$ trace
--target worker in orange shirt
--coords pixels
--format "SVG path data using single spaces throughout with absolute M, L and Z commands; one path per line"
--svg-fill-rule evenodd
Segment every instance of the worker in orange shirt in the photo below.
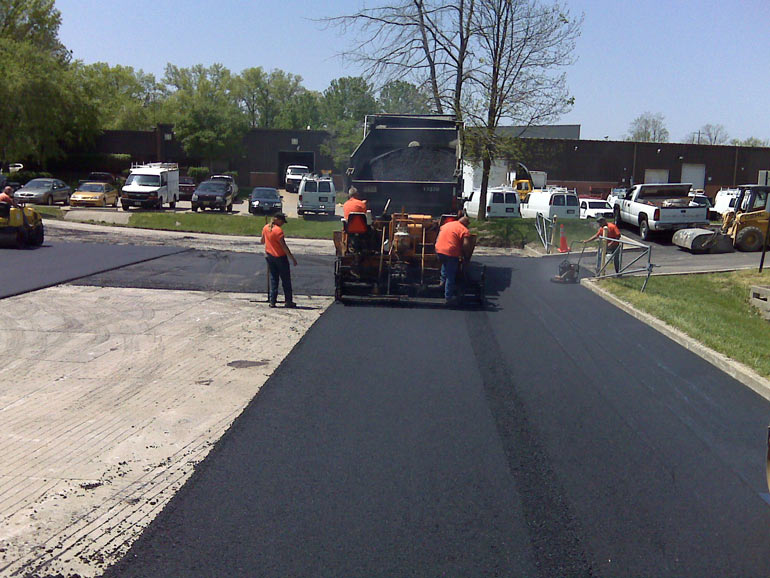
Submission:
M 604 217 L 598 217 L 596 220 L 599 226 L 597 232 L 591 237 L 582 242 L 587 243 L 601 237 L 608 238 L 606 254 L 607 259 L 612 258 L 616 273 L 620 273 L 622 254 L 622 246 L 620 242 L 611 240 L 612 239 L 621 239 L 621 234 L 619 229 L 615 223 L 608 223 Z M 600 247 L 597 257 L 597 273 L 598 275 L 604 265 L 602 261 L 602 252 Z
M 347 222 L 350 213 L 355 212 L 366 213 L 368 209 L 366 200 L 360 199 L 360 194 L 356 188 L 356 187 L 351 186 L 348 193 L 349 199 L 343 204 L 344 218 Z
M 8 204 L 19 207 L 13 197 L 13 190 L 11 186 L 6 186 L 0 194 L 0 202 L 8 203 Z
M 435 245 L 435 250 L 441 264 L 441 284 L 444 285 L 445 302 L 449 305 L 456 302 L 455 290 L 457 273 L 459 266 L 460 257 L 469 258 L 471 253 L 471 240 L 468 228 L 470 221 L 466 215 L 457 220 L 448 222 L 440 228 Z
M 282 229 L 287 220 L 285 214 L 277 213 L 272 217 L 272 222 L 263 227 L 260 243 L 265 245 L 265 253 L 270 280 L 268 298 L 270 307 L 276 307 L 279 279 L 284 290 L 286 308 L 296 308 L 293 298 L 289 260 L 290 258 L 296 267 L 297 261 L 287 246 Z

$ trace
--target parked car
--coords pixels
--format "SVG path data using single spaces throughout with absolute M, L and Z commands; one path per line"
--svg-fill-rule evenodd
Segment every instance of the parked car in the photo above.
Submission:
M 599 217 L 603 217 L 609 219 L 613 219 L 613 210 L 606 200 L 588 197 L 580 197 L 579 200 L 580 205 L 579 206 L 580 211 L 579 215 L 581 219 L 595 219 Z
M 306 175 L 299 184 L 297 211 L 298 215 L 303 215 L 309 212 L 334 215 L 336 208 L 336 190 L 332 178 L 328 176 Z
M 521 205 L 521 211 L 522 217 L 529 218 L 535 218 L 538 214 L 542 214 L 545 218 L 552 219 L 555 215 L 559 219 L 575 219 L 579 218 L 579 207 L 578 198 L 575 192 L 562 187 L 550 187 L 542 190 L 535 190 L 530 193 L 526 204 Z
M 713 205 L 709 197 L 704 194 L 689 194 L 690 200 L 689 206 L 705 207 L 710 210 Z
M 212 175 L 209 180 L 218 181 L 225 181 L 231 184 L 235 196 L 236 198 L 239 192 L 239 188 L 233 176 L 229 175 Z
M 307 166 L 301 165 L 289 165 L 286 170 L 285 179 L 285 190 L 288 192 L 297 192 L 301 183 L 302 179 L 305 175 L 309 174 L 310 170 Z
M 510 187 L 493 187 L 488 189 L 486 197 L 486 209 L 485 213 L 488 218 L 516 218 L 521 217 L 518 193 Z M 474 218 L 479 218 L 480 212 L 479 208 L 480 198 L 480 190 L 474 190 L 466 201 L 463 208 L 468 216 Z
M 77 188 L 70 197 L 70 205 L 74 207 L 77 206 L 88 206 L 105 207 L 109 205 L 117 207 L 119 198 L 118 191 L 113 185 L 105 182 L 83 182 Z
M 713 220 L 721 219 L 725 213 L 735 209 L 735 204 L 740 192 L 739 188 L 725 188 L 718 191 L 715 197 L 713 207 L 709 212 L 709 218 Z
M 195 192 L 196 186 L 194 178 L 189 176 L 179 176 L 179 199 L 187 201 L 191 200 L 193 193 Z
M 232 185 L 227 180 L 208 180 L 201 183 L 193 194 L 191 200 L 193 211 L 202 210 L 206 208 L 217 209 L 223 211 L 231 211 L 235 197 Z
M 65 205 L 69 204 L 69 200 L 72 190 L 66 183 L 58 179 L 50 178 L 37 178 L 30 181 L 14 193 L 14 198 L 20 201 L 28 203 L 50 205 L 60 202 Z
M 87 182 L 101 182 L 110 184 L 114 187 L 118 187 L 118 182 L 117 178 L 113 174 L 106 172 L 90 172 L 85 180 Z
M 279 194 L 277 189 L 268 187 L 255 187 L 252 191 L 249 198 L 249 212 L 253 214 L 267 214 L 271 213 L 282 212 L 282 198 Z

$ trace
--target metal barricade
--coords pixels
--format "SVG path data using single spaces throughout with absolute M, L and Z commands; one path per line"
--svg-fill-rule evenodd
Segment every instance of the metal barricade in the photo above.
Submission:
M 630 239 L 617 239 L 604 236 L 600 236 L 601 244 L 598 250 L 597 267 L 595 276 L 604 278 L 643 273 L 647 273 L 641 288 L 641 292 L 645 291 L 648 282 L 654 265 L 651 261 L 651 257 L 652 247 Z M 607 273 L 606 269 L 608 265 L 613 259 L 613 252 L 608 251 L 606 244 L 610 241 L 614 241 L 620 243 L 616 250 L 623 255 L 623 251 L 626 246 L 642 250 L 634 259 L 629 262 L 624 264 L 621 260 L 621 268 L 613 274 Z
M 555 229 L 555 225 L 556 219 L 550 219 L 546 217 L 541 213 L 536 213 L 536 229 L 538 236 L 546 251 L 546 253 L 550 254 L 553 246 L 553 236 Z

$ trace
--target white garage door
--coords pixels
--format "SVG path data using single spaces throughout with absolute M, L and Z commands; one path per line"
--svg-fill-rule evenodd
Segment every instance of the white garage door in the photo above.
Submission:
M 705 182 L 706 166 L 703 164 L 682 164 L 682 172 L 681 183 L 691 183 L 693 189 L 705 189 Z
M 669 171 L 666 169 L 645 169 L 645 183 L 668 183 Z

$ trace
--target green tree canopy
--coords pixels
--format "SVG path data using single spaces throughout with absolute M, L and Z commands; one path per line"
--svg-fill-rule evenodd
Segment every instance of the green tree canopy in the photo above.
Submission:
M 234 90 L 237 100 L 246 116 L 250 128 L 277 128 L 278 121 L 282 111 L 294 97 L 304 90 L 301 77 L 278 69 L 267 73 L 260 67 L 254 67 L 244 70 L 235 80 Z
M 162 86 L 156 82 L 154 75 L 135 70 L 131 67 L 117 65 L 112 67 L 105 63 L 97 63 L 83 66 L 78 69 L 87 97 L 91 99 L 98 112 L 98 121 L 100 129 L 135 130 L 149 130 L 165 120 L 162 116 L 162 108 L 165 97 Z
M 55 0 L 0 0 L 0 38 L 4 38 L 19 42 L 25 42 L 59 59 L 64 62 L 69 61 L 70 55 L 58 38 L 58 33 L 61 20 L 61 13 L 55 7 Z
M 401 80 L 393 80 L 388 82 L 379 90 L 379 109 L 386 113 L 399 114 L 427 114 L 432 112 L 431 105 L 431 96 L 412 83 Z
M 55 56 L 27 42 L 20 42 L 6 38 L 0 38 L 0 141 L 3 160 L 32 158 L 43 165 L 47 159 L 60 155 L 64 145 L 87 140 L 95 134 L 97 123 L 95 111 L 86 98 L 72 66 L 63 63 Z
M 170 89 L 167 104 L 167 109 L 175 126 L 175 132 L 188 155 L 202 158 L 209 162 L 224 157 L 241 146 L 243 136 L 247 128 L 247 122 L 239 107 L 235 91 L 235 81 L 229 70 L 218 63 L 208 68 L 198 64 L 190 68 L 179 68 L 168 63 L 163 81 Z

